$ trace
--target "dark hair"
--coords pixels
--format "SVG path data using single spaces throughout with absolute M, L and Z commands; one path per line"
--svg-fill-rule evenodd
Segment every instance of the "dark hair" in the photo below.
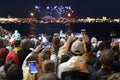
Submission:
M 49 73 L 52 72 L 50 73 L 54 72 L 55 68 L 55 63 L 54 62 L 50 60 L 46 60 L 44 63 L 44 67 L 45 73 Z
M 49 36 L 51 35 L 47 36 L 46 37 L 49 42 L 52 42 L 53 36 Z
M 16 40 L 14 44 L 15 47 L 18 47 L 20 44 L 21 40 Z
M 30 41 L 30 47 L 33 48 L 34 48 L 35 44 L 35 41 L 31 40 Z
M 50 59 L 50 57 L 51 53 L 49 49 L 43 49 L 41 53 L 40 53 L 42 58 L 44 59 L 42 60 L 46 60 Z
M 28 62 L 31 61 L 36 61 L 37 64 L 38 62 L 38 57 L 39 59 L 38 54 L 34 54 L 34 52 L 32 55 L 27 58 L 27 64 L 28 66 Z
M 21 68 L 17 65 L 16 64 L 12 64 L 8 69 L 6 75 L 7 80 L 22 80 L 23 78 L 23 73 L 21 72 L 23 72 Z
M 59 46 L 60 42 L 60 38 L 56 37 L 53 38 L 53 43 L 55 46 Z
M 108 41 L 104 41 L 100 43 L 98 47 L 100 50 L 109 49 L 110 49 L 110 42 Z
M 61 63 L 68 61 L 70 59 L 70 55 L 66 53 L 63 55 L 62 55 L 61 59 Z
M 111 49 L 106 49 L 102 51 L 100 55 L 100 60 L 101 64 L 107 66 L 111 66 L 113 62 L 114 58 L 114 51 Z
M 22 49 L 28 50 L 30 47 L 31 42 L 30 41 L 29 39 L 24 39 L 22 40 L 21 41 L 21 45 Z
M 6 74 L 8 69 L 12 64 L 14 64 L 16 63 L 11 60 L 10 60 L 6 62 L 4 66 L 4 70 Z

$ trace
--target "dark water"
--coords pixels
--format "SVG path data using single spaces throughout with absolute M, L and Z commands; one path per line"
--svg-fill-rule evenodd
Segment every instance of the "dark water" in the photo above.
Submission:
M 46 33 L 51 35 L 55 33 L 56 32 L 60 32 L 60 30 L 63 30 L 65 32 L 67 29 L 69 27 L 64 24 L 60 24 L 56 23 L 52 24 L 53 23 L 45 24 L 35 24 L 19 23 L 9 23 L 7 24 L 0 24 L 4 28 L 10 31 L 13 31 L 17 29 L 21 33 L 22 37 L 24 35 L 28 35 L 32 33 L 34 33 L 36 36 L 40 33 Z M 87 33 L 90 37 L 94 36 L 98 38 L 100 40 L 102 40 L 110 38 L 109 34 L 110 34 L 111 31 L 117 31 L 115 32 L 119 35 L 117 36 L 120 37 L 120 23 L 77 23 L 75 24 L 70 24 L 70 26 L 69 26 L 72 30 L 72 32 L 80 32 L 80 30 L 84 28 L 85 30 L 86 28 Z

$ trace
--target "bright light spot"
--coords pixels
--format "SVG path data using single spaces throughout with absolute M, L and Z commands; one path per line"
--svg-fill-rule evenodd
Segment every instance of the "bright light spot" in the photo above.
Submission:
M 31 12 L 30 14 L 33 18 L 34 15 L 35 14 Z
M 38 9 L 38 6 L 35 6 L 36 9 Z
M 69 13 L 66 15 L 69 17 L 71 17 L 71 14 Z
M 47 9 L 50 9 L 49 5 L 48 7 L 47 5 Z

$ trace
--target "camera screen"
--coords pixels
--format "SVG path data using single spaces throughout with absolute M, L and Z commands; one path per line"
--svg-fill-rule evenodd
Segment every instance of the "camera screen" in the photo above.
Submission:
M 48 43 L 44 43 L 42 46 L 42 48 L 50 48 L 50 44 Z
M 66 37 L 66 34 L 65 33 L 61 33 L 60 36 L 61 37 Z
M 34 73 L 32 74 L 38 73 L 36 63 L 35 61 L 30 61 L 29 63 L 29 67 L 30 73 Z
M 116 38 L 116 42 L 119 42 L 120 44 L 120 38 Z
M 46 37 L 43 37 L 42 40 L 43 44 L 44 43 L 47 41 Z
M 79 37 L 83 37 L 81 33 L 76 33 L 76 37 L 81 38 Z

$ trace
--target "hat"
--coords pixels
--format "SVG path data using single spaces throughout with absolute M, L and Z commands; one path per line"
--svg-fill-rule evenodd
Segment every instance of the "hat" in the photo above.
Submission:
M 73 43 L 71 47 L 71 50 L 73 54 L 82 55 L 85 51 L 85 44 L 82 42 L 78 40 L 77 40 L 74 42 Z
M 59 33 L 54 33 L 54 36 L 59 36 Z

